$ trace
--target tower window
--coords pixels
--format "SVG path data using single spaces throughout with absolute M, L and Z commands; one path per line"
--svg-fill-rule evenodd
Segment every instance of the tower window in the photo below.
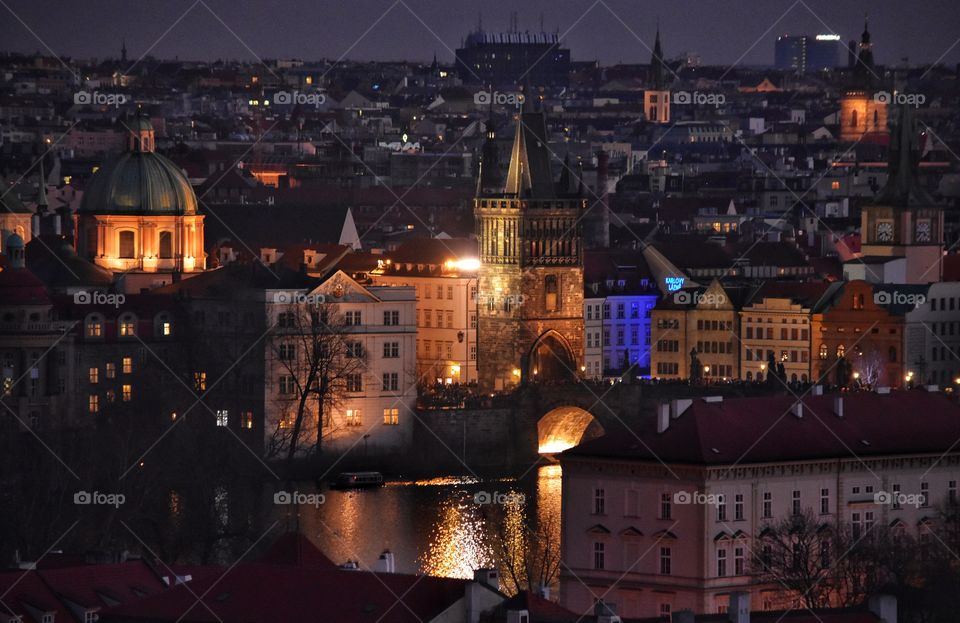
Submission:
M 132 231 L 121 231 L 118 236 L 119 248 L 119 258 L 131 259 L 135 257 L 135 233 Z
M 559 310 L 558 283 L 558 278 L 554 275 L 547 275 L 544 280 L 545 304 L 545 311 L 552 312 Z
M 159 247 L 158 252 L 160 259 L 168 259 L 173 257 L 172 240 L 172 234 L 168 231 L 161 231 L 159 234 Z

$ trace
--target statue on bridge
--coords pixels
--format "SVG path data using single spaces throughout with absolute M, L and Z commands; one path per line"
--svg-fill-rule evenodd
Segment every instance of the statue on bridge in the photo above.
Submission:
M 690 352 L 690 381 L 698 381 L 702 378 L 703 370 L 703 364 L 700 362 L 696 348 L 692 348 Z

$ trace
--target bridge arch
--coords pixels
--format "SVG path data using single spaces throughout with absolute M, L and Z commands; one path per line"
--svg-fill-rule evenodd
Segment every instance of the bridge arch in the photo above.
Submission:
M 605 432 L 602 426 L 592 414 L 578 406 L 561 406 L 552 409 L 540 418 L 537 425 L 538 437 L 538 450 L 540 454 L 551 454 L 561 452 L 587 440 L 602 436 Z
M 571 381 L 576 379 L 577 361 L 569 342 L 562 334 L 555 330 L 550 329 L 538 337 L 531 347 L 527 357 L 528 361 L 527 368 L 524 372 L 529 380 L 542 382 Z

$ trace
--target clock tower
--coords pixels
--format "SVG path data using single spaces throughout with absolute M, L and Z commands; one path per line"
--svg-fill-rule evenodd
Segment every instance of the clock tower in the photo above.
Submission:
M 861 218 L 861 247 L 863 256 L 880 260 L 884 258 L 905 258 L 905 264 L 902 283 L 926 283 L 940 281 L 942 272 L 944 215 L 942 209 L 920 183 L 918 173 L 920 156 L 919 133 L 913 119 L 912 108 L 904 104 L 899 110 L 897 126 L 892 134 L 889 156 L 887 183 L 872 204 L 863 208 Z

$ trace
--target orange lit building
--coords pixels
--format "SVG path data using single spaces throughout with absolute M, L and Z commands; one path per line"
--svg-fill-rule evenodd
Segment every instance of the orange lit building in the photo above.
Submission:
M 812 367 L 813 376 L 828 384 L 859 382 L 875 386 L 898 386 L 902 384 L 904 370 L 903 343 L 904 317 L 875 302 L 873 286 L 865 281 L 858 280 L 847 282 L 821 312 L 811 315 L 811 350 L 814 360 Z
M 887 103 L 882 90 L 875 87 L 879 79 L 874 66 L 871 40 L 867 24 L 865 25 L 858 52 L 851 88 L 842 95 L 840 101 L 840 140 L 852 142 L 878 142 L 885 143 L 889 137 L 887 122 Z

